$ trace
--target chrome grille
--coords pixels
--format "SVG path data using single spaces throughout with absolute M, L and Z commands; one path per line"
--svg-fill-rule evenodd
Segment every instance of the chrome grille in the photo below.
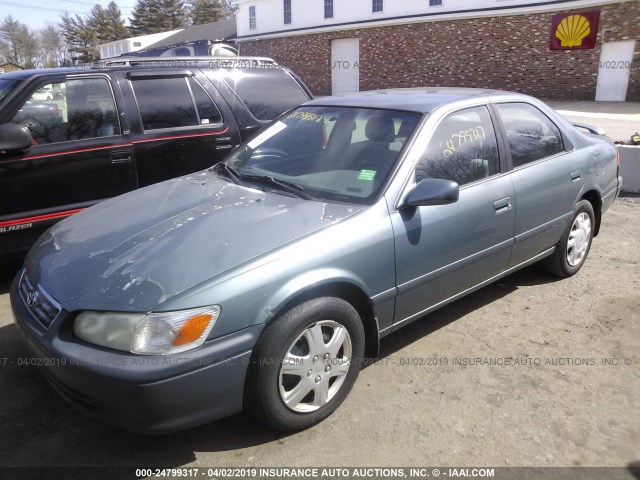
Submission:
M 61 312 L 61 306 L 52 298 L 46 292 L 42 287 L 33 283 L 24 271 L 19 283 L 19 292 L 28 309 L 34 318 L 46 329 L 50 327 L 52 323 Z

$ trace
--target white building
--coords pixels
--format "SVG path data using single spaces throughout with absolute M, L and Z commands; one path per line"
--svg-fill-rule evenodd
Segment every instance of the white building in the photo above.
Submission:
M 637 67 L 640 56 L 640 0 L 235 0 L 237 25 L 237 43 L 242 54 L 268 56 L 293 69 L 316 94 L 324 95 L 385 88 L 428 86 L 457 86 L 498 88 L 558 99 L 640 101 L 640 71 Z M 579 32 L 574 21 L 580 21 L 588 27 Z M 571 35 L 570 41 L 560 40 L 563 35 Z
M 552 11 L 564 8 L 585 8 L 611 3 L 618 3 L 620 0 L 231 0 L 237 7 L 237 34 L 239 38 L 267 38 L 327 31 L 418 22 L 502 15 L 511 15 L 517 13 L 535 13 Z
M 125 53 L 133 52 L 144 49 L 149 46 L 183 30 L 181 29 L 171 31 L 158 33 L 140 36 L 119 40 L 98 45 L 97 48 L 100 54 L 100 58 L 102 59 L 119 56 Z

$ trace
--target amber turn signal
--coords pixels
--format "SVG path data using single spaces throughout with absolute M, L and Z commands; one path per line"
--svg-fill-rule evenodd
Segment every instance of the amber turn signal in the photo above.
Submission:
M 212 314 L 201 314 L 190 318 L 184 324 L 178 331 L 176 336 L 171 343 L 173 347 L 192 343 L 199 339 L 203 334 L 212 318 Z

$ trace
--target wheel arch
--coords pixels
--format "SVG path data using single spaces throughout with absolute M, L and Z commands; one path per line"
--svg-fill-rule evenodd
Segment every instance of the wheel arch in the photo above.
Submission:
M 590 189 L 581 196 L 580 200 L 586 200 L 590 202 L 592 206 L 594 211 L 595 219 L 594 237 L 598 235 L 600 228 L 602 212 L 602 198 L 600 192 L 594 189 Z
M 365 357 L 375 358 L 378 354 L 379 338 L 379 329 L 372 302 L 370 297 L 367 293 L 363 282 L 356 278 L 343 272 L 329 271 L 321 271 L 317 272 L 308 272 L 301 277 L 290 281 L 274 295 L 273 301 L 269 303 L 276 306 L 271 309 L 266 325 L 270 323 L 294 307 L 314 298 L 325 297 L 334 297 L 339 298 L 347 302 L 355 308 L 362 322 L 365 333 Z

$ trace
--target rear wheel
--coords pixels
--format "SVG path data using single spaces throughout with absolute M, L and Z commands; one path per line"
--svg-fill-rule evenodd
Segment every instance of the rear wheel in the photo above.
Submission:
M 591 246 L 595 224 L 595 217 L 592 205 L 588 200 L 581 200 L 575 207 L 573 216 L 568 228 L 557 245 L 553 254 L 543 260 L 543 266 L 551 273 L 560 277 L 565 278 L 569 277 L 577 273 L 585 262 Z
M 358 313 L 350 304 L 338 298 L 326 297 L 308 301 L 290 310 L 268 326 L 255 347 L 248 379 L 247 403 L 252 413 L 276 429 L 287 431 L 307 428 L 325 419 L 344 401 L 358 376 L 364 351 L 364 330 Z

